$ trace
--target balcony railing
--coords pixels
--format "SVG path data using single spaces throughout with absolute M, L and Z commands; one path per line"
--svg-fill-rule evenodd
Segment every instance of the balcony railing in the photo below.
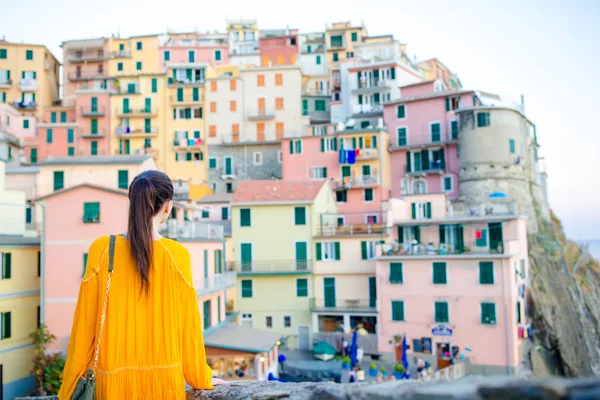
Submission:
M 95 54 L 74 54 L 72 53 L 68 54 L 68 58 L 69 62 L 73 63 L 88 62 L 99 62 L 103 61 L 108 58 L 106 56 L 103 52 L 99 52 Z
M 171 104 L 175 106 L 180 105 L 193 105 L 198 104 L 203 102 L 204 100 L 203 96 L 199 96 L 197 100 L 196 100 L 189 96 L 186 98 L 179 99 L 176 95 L 172 95 L 171 97 L 170 95 L 170 100 Z
M 409 168 L 409 165 L 405 165 L 405 173 L 408 175 L 423 175 L 431 173 L 443 173 L 445 170 L 445 161 L 436 161 L 434 162 L 430 162 L 428 166 L 426 165 L 420 165 L 418 169 L 413 169 Z
M 236 285 L 236 278 L 237 274 L 233 271 L 225 271 L 227 272 L 220 273 L 210 277 L 204 278 L 198 281 L 194 282 L 195 287 L 197 296 L 204 296 L 218 291 L 225 290 Z
M 108 84 L 100 81 L 101 82 L 83 82 L 78 85 L 77 90 L 78 93 L 91 92 L 116 92 L 116 88 L 112 84 Z
M 169 79 L 168 77 L 168 85 L 173 86 L 182 86 L 180 85 L 187 86 L 200 86 L 205 84 L 205 79 L 201 78 L 196 80 L 197 79 L 186 79 L 188 78 L 180 79 L 170 77 Z
M 111 52 L 110 57 L 114 59 L 121 58 L 130 58 L 131 56 L 131 51 L 127 50 L 118 50 L 120 51 L 115 51 Z
M 173 146 L 177 148 L 202 148 L 203 146 L 202 140 L 198 140 L 193 138 L 184 138 L 180 139 L 175 139 L 173 142 Z
M 169 238 L 178 239 L 213 239 L 222 240 L 224 236 L 224 230 L 223 225 L 194 221 L 181 221 L 170 219 L 158 230 L 162 235 Z
M 312 270 L 312 260 L 288 260 L 286 261 L 234 261 L 229 263 L 229 269 L 237 272 L 240 274 L 265 274 L 288 273 L 310 273 Z
M 9 79 L 3 78 L 1 79 L 0 80 L 0 88 L 10 88 L 12 85 L 12 79 Z
M 133 87 L 126 86 L 122 87 L 115 87 L 115 89 L 113 92 L 114 95 L 136 95 L 141 93 L 140 88 L 137 84 Z
M 495 240 L 486 241 L 485 245 L 478 244 L 477 241 L 465 241 L 452 244 L 440 243 L 438 238 L 434 241 L 422 240 L 419 242 L 412 240 L 413 243 L 387 243 L 381 245 L 381 256 L 436 256 L 465 255 L 476 255 L 505 254 L 506 248 L 511 241 Z
M 81 73 L 69 74 L 68 76 L 69 80 L 74 81 L 96 80 L 108 79 L 109 77 L 102 72 L 96 72 L 92 73 L 84 73 L 86 74 Z
M 363 116 L 378 115 L 383 113 L 383 105 L 379 104 L 359 104 L 353 106 L 353 115 L 357 117 Z
M 319 226 L 317 229 L 317 236 L 338 236 L 355 235 L 378 234 L 383 234 L 387 232 L 387 229 L 385 225 L 381 223 L 367 223 L 363 224 L 344 224 L 340 226 Z
M 224 167 L 220 167 L 218 170 L 222 178 L 228 177 L 235 178 L 238 174 L 238 168 L 235 166 L 233 166 L 229 168 Z
M 18 101 L 14 101 L 13 105 L 18 109 L 29 110 L 33 110 L 37 109 L 37 104 L 36 102 Z
M 316 310 L 320 309 L 331 310 L 335 309 L 337 310 L 360 311 L 376 312 L 376 298 L 367 299 L 347 298 L 340 299 L 332 298 L 311 298 L 310 303 L 310 310 Z
M 324 111 L 313 111 L 308 114 L 311 121 L 319 122 L 321 123 L 325 122 L 329 122 L 331 118 L 331 116 L 330 112 Z
M 334 189 L 339 190 L 349 190 L 355 188 L 355 189 L 369 187 L 374 187 L 379 185 L 379 177 L 375 175 L 376 176 L 354 176 L 346 177 L 341 180 L 333 180 Z
M 158 127 L 154 126 L 140 128 L 124 127 L 120 126 L 115 129 L 116 136 L 123 138 L 129 138 L 150 137 L 155 137 L 158 133 Z
M 379 158 L 379 149 L 373 148 L 369 148 L 365 149 L 360 149 L 360 151 L 357 157 L 355 157 L 359 160 L 370 160 Z
M 144 117 L 156 115 L 157 113 L 157 108 L 150 108 L 145 107 L 141 108 L 130 108 L 126 109 L 122 108 L 117 108 L 116 112 L 118 116 L 125 116 L 123 117 L 132 116 L 140 116 Z
M 261 108 L 257 109 L 249 109 L 247 113 L 248 114 L 248 118 L 252 120 L 264 120 L 271 119 L 275 118 L 275 110 L 273 109 Z
M 99 129 L 95 132 L 90 132 L 90 130 L 86 129 L 82 129 L 82 133 L 80 135 L 81 138 L 87 139 L 104 138 L 106 135 L 106 131 L 103 129 Z
M 83 105 L 80 109 L 81 116 L 88 117 L 93 117 L 104 116 L 106 111 L 106 109 L 104 106 L 100 107 L 83 107 Z
M 351 92 L 354 94 L 359 94 L 377 92 L 388 91 L 392 88 L 394 83 L 392 80 L 383 79 L 381 80 L 374 80 L 370 82 L 364 81 L 359 82 L 361 83 L 356 84 L 356 80 Z

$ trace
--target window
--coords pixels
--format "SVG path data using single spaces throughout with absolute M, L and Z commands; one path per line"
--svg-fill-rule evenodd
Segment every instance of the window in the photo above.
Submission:
M 335 62 L 339 61 L 339 58 L 338 53 L 333 53 L 333 61 Z
M 526 277 L 525 260 L 526 259 L 521 259 L 520 262 L 520 275 L 522 279 L 525 279 Z
M 269 329 L 273 328 L 273 317 L 271 316 L 265 316 L 265 328 L 269 328 Z
M 218 84 L 217 81 L 211 81 L 211 92 L 217 92 L 218 88 Z
M 0 324 L 1 322 L 0 340 L 7 339 L 11 338 L 11 312 L 2 312 L 4 313 L 0 313 Z
M 352 58 L 353 56 L 353 52 L 347 52 L 346 55 L 347 58 Z
M 142 50 L 142 42 L 137 42 L 136 45 L 136 49 L 138 50 Z
M 518 300 L 516 303 L 516 305 L 517 323 L 520 324 L 521 322 L 521 304 Z
M 253 294 L 253 289 L 252 280 L 241 280 L 241 297 L 244 298 L 252 298 Z
M 32 148 L 30 154 L 30 163 L 32 164 L 36 164 L 37 162 L 37 150 L 36 148 Z
M 41 253 L 42 252 L 38 251 L 37 256 L 37 275 L 38 277 L 41 276 Z
M 486 302 L 482 302 L 484 303 L 481 303 L 481 322 L 482 324 L 486 324 L 495 325 L 496 323 L 496 316 L 495 303 Z
M 226 193 L 233 193 L 233 184 L 231 183 L 226 183 Z
M 393 284 L 399 284 L 403 283 L 403 272 L 402 263 L 390 263 L 390 269 L 389 282 Z
M 216 112 L 217 106 L 216 102 L 212 101 L 214 102 L 210 102 L 210 111 L 212 112 Z
M 292 317 L 288 315 L 285 315 L 283 318 L 283 324 L 284 328 L 291 328 L 292 324 Z
M 221 61 L 221 50 L 215 50 L 214 57 L 216 62 L 217 61 Z
M 100 202 L 85 202 L 84 205 L 84 210 L 83 223 L 100 223 Z
M 29 120 L 27 119 L 23 119 L 23 129 L 28 129 L 29 127 Z
M 295 225 L 306 225 L 306 208 L 304 207 L 295 207 L 294 210 Z
M 412 219 L 430 219 L 432 218 L 431 211 L 431 202 L 426 202 L 422 203 L 412 203 L 411 206 Z
M 157 85 L 157 78 L 152 78 L 151 83 L 151 89 L 152 93 L 157 93 L 158 90 Z
M 210 158 L 209 159 L 209 169 L 216 169 L 217 167 L 217 159 L 213 157 L 212 157 Z
M 351 41 L 353 42 L 357 42 L 358 40 L 358 36 L 357 32 L 352 32 L 351 35 Z
M 480 127 L 485 127 L 490 126 L 490 113 L 488 112 L 479 112 L 481 113 L 477 113 L 477 126 Z
M 313 167 L 312 170 L 312 179 L 322 179 L 327 178 L 327 168 L 325 167 Z
M 299 297 L 308 297 L 308 279 L 304 278 L 302 278 L 296 280 L 296 296 Z
M 322 62 L 321 57 L 322 56 L 318 55 L 316 57 L 316 65 L 321 65 Z
M 446 263 L 444 262 L 434 262 L 433 265 L 433 283 L 436 284 L 447 284 L 447 278 Z
M 364 260 L 372 260 L 375 256 L 375 252 L 376 242 L 372 241 L 361 241 L 361 259 Z
M 343 203 L 347 202 L 347 192 L 346 190 L 342 190 L 340 191 L 336 191 L 336 202 Z
M 123 62 L 118 62 L 117 66 L 117 70 L 119 71 L 123 71 Z
M 513 139 L 509 139 L 509 149 L 511 154 L 515 154 L 516 150 L 515 145 L 515 140 Z
M 1 269 L 2 279 L 10 279 L 11 277 L 12 258 L 12 254 L 7 252 L 5 253 L 0 253 L 1 257 L 0 258 L 1 263 L 2 261 Z
M 326 110 L 326 101 L 322 99 L 316 99 L 314 102 L 315 111 L 320 111 L 325 112 Z
M 240 209 L 240 226 L 244 227 L 247 226 L 251 226 L 251 210 L 249 209 Z
M 280 149 L 277 153 L 277 155 L 278 163 L 282 163 L 282 152 Z
M 321 138 L 321 152 L 333 152 L 337 151 L 337 142 L 336 138 Z
M 407 129 L 406 127 L 401 127 L 397 128 L 397 140 L 398 146 L 405 146 L 408 144 Z
M 140 71 L 141 69 L 142 71 L 142 63 L 141 61 L 137 61 L 136 64 L 136 70 Z
M 64 188 L 64 172 L 62 171 L 54 171 L 53 176 L 53 187 L 54 191 L 56 191 Z
M 300 140 L 290 140 L 290 154 L 301 154 L 302 152 L 302 141 Z
M 195 61 L 195 51 L 193 50 L 189 50 L 188 53 L 188 62 L 190 63 L 194 63 Z
M 261 74 L 262 75 L 257 75 L 257 86 L 262 87 L 266 86 L 265 85 L 265 76 Z
M 48 128 L 46 134 L 46 140 L 48 144 L 51 144 L 53 141 L 53 133 L 52 129 Z
M 397 119 L 405 119 L 406 117 L 406 105 L 398 105 L 397 108 Z
M 275 85 L 278 86 L 283 86 L 283 75 L 281 74 L 275 74 Z
M 453 183 L 452 176 L 444 176 L 442 177 L 443 181 L 443 190 L 446 192 L 451 192 L 453 189 Z
M 284 110 L 284 98 L 280 97 L 275 98 L 276 110 Z
M 94 140 L 95 141 L 91 141 L 91 155 L 97 155 L 98 151 L 98 142 Z
M 317 261 L 333 261 L 341 259 L 340 248 L 340 242 L 323 242 L 321 243 L 316 243 L 316 255 Z
M 457 140 L 458 136 L 458 124 L 457 120 L 452 120 L 451 122 L 450 120 L 451 139 L 453 140 Z
M 0 49 L 0 59 L 7 59 L 7 49 Z
M 211 302 L 212 301 L 208 300 L 203 302 L 203 327 L 204 329 L 208 329 L 212 324 L 211 323 Z
M 230 91 L 236 91 L 236 81 L 234 80 L 230 80 Z
M 342 47 L 343 45 L 343 39 L 341 35 L 337 35 L 335 36 L 331 36 L 330 39 L 330 47 Z
M 404 302 L 402 301 L 393 300 L 391 303 L 392 317 L 392 321 L 404 321 Z
M 129 185 L 128 172 L 128 170 L 119 170 L 118 173 L 118 188 L 123 189 L 127 190 Z
M 165 52 L 164 50 L 164 61 L 170 61 L 170 51 L 166 50 Z
M 228 220 L 229 216 L 229 208 L 227 207 L 222 207 L 221 210 L 221 219 L 224 221 Z
M 32 219 L 32 211 L 31 207 L 27 207 L 25 211 L 26 211 L 26 223 L 31 223 Z
M 262 152 L 254 152 L 253 155 L 253 164 L 256 165 L 262 165 L 263 161 Z
M 494 275 L 493 262 L 479 262 L 479 283 L 482 284 L 494 284 Z
M 373 189 L 369 188 L 364 190 L 364 201 L 371 202 L 369 201 L 373 201 Z
M 26 60 L 33 60 L 33 50 L 26 50 Z
M 440 323 L 445 323 L 449 322 L 449 312 L 448 303 L 446 302 L 435 302 L 435 322 Z
M 203 209 L 201 215 L 202 219 L 206 219 L 210 218 L 210 214 L 209 210 L 205 209 Z
M 235 100 L 231 100 L 230 103 L 230 110 L 231 112 L 235 112 L 237 108 L 237 105 Z
M 433 122 L 435 123 L 430 123 L 430 134 L 431 142 L 435 143 L 436 142 L 440 142 L 441 140 L 441 132 L 440 123 L 438 122 Z

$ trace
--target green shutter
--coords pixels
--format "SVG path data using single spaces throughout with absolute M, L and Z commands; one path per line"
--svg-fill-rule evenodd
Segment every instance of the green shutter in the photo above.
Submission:
M 253 294 L 252 280 L 242 280 L 241 283 L 242 293 L 241 297 L 244 298 L 252 298 Z
M 300 279 L 296 279 L 296 296 L 299 297 L 307 297 L 308 295 L 308 280 L 304 278 Z
M 47 136 L 46 140 L 48 144 L 51 144 L 53 141 L 53 130 L 51 129 L 47 129 L 46 136 Z
M 450 99 L 448 98 L 446 98 L 445 101 L 446 110 L 447 112 L 450 111 Z
M 404 227 L 402 226 L 398 226 L 397 232 L 398 236 L 398 241 L 401 245 L 402 244 L 404 243 L 403 238 L 404 240 Z
M 119 170 L 118 173 L 118 188 L 123 189 L 127 190 L 129 186 L 128 171 L 129 170 Z
M 96 118 L 92 118 L 90 122 L 91 122 L 91 134 L 97 134 L 98 132 L 98 121 Z
M 439 240 L 440 244 L 446 243 L 445 232 L 445 225 L 439 225 Z
M 321 152 L 325 152 L 325 139 L 323 138 L 320 139 L 321 147 Z
M 294 154 L 294 141 L 292 140 L 289 141 L 290 148 L 289 150 L 290 154 Z
M 364 148 L 363 137 L 361 137 L 363 136 L 359 137 L 359 148 L 362 149 Z
M 352 145 L 353 149 L 357 149 L 356 142 L 356 137 L 353 137 L 352 140 Z
M 493 262 L 479 262 L 479 283 L 482 284 L 494 284 L 494 275 Z
M 447 282 L 447 276 L 446 263 L 444 262 L 434 262 L 433 265 L 433 283 L 436 284 L 446 284 Z
M 98 142 L 96 141 L 91 141 L 91 155 L 97 155 L 98 149 Z
M 393 301 L 391 302 L 392 310 L 392 320 L 395 321 L 404 321 L 404 305 L 403 301 Z
M 407 172 L 411 172 L 411 154 L 412 153 L 408 152 L 406 154 L 406 170 Z
M 316 259 L 317 261 L 321 261 L 322 259 L 322 244 L 319 242 L 317 242 L 316 245 Z
M 495 324 L 496 322 L 495 303 L 491 303 L 485 302 L 481 304 L 481 323 L 484 324 Z
M 11 338 L 11 312 L 4 312 L 6 313 L 2 313 L 2 339 L 7 339 Z
M 341 260 L 341 255 L 340 244 L 339 242 L 335 242 L 334 244 L 335 252 L 335 259 L 337 260 Z
M 324 278 L 323 282 L 324 296 L 324 307 L 336 307 L 336 293 L 335 278 Z
M 485 229 L 481 229 L 481 238 L 476 239 L 475 246 L 480 247 L 486 247 L 487 245 L 487 230 Z
M 11 278 L 12 260 L 12 254 L 10 253 L 4 253 L 3 258 L 2 279 L 7 279 Z
M 56 112 L 51 112 L 51 123 L 56 123 Z M 25 73 L 26 72 L 23 72 L 23 76 Z
M 372 148 L 376 149 L 377 147 L 377 136 L 375 135 L 373 136 L 372 137 Z
M 302 141 L 301 139 L 297 141 L 297 153 L 300 154 L 302 153 Z
M 517 310 L 516 309 L 517 317 L 517 323 L 520 324 L 521 322 L 521 304 L 518 300 L 516 304 Z
M 199 88 L 195 87 L 193 88 L 192 89 L 192 100 L 195 101 L 199 101 Z
M 157 82 L 157 78 L 152 78 L 151 83 L 151 89 L 152 93 L 157 93 L 158 89 Z
M 251 210 L 249 209 L 240 209 L 240 226 L 251 226 Z
M 403 283 L 403 276 L 402 263 L 390 263 L 390 269 L 389 282 L 393 284 L 398 284 Z
M 398 105 L 397 108 L 397 118 L 400 119 L 405 118 L 405 105 Z
M 295 217 L 295 225 L 306 225 L 306 208 L 304 207 L 295 207 L 294 211 Z
M 64 188 L 64 172 L 62 171 L 54 171 L 53 176 L 53 187 L 54 191 L 56 191 Z
M 253 252 L 252 251 L 252 244 L 248 243 L 242 243 L 241 246 L 241 270 L 244 271 L 251 271 L 252 269 Z
M 68 129 L 67 134 L 68 137 L 67 138 L 68 143 L 73 143 L 74 141 L 74 130 L 72 129 Z
M 32 164 L 36 164 L 37 162 L 37 150 L 36 148 L 32 148 L 30 154 L 30 163 Z
M 88 253 L 84 253 L 83 256 L 83 267 L 82 278 L 84 277 L 87 269 Z
M 221 217 L 223 221 L 228 220 L 229 216 L 228 215 L 228 211 L 229 211 L 228 207 L 222 207 Z
M 440 323 L 445 323 L 449 322 L 449 314 L 448 303 L 446 302 L 435 302 L 435 322 Z
M 433 218 L 432 217 L 431 202 L 427 202 L 426 204 L 425 211 L 425 217 L 429 219 Z
M 367 242 L 365 241 L 361 241 L 361 258 L 362 260 L 366 260 L 368 259 L 367 248 Z
M 411 203 L 411 215 L 413 220 L 416 219 L 416 203 Z

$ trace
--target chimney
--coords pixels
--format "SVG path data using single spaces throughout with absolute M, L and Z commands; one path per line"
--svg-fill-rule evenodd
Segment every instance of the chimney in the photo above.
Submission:
M 524 96 L 525 95 L 521 94 L 521 110 L 524 114 L 525 109 L 524 111 Z

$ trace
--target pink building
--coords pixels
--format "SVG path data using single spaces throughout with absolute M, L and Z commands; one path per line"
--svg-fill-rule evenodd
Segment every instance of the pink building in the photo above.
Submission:
M 261 59 L 261 66 L 278 65 L 295 65 L 299 51 L 298 44 L 298 31 L 295 29 L 281 29 L 277 30 L 260 30 L 259 48 Z
M 80 90 L 77 94 L 75 101 L 75 108 L 76 120 L 79 125 L 79 133 L 76 139 L 76 156 L 102 155 L 111 155 L 110 144 L 110 126 L 111 121 L 110 108 L 110 93 L 100 90 Z
M 520 363 L 520 346 L 526 334 L 525 294 L 528 271 L 528 258 L 526 221 L 519 216 L 514 203 L 501 202 L 488 205 L 484 214 L 472 209 L 462 213 L 457 210 L 457 205 L 449 206 L 445 193 L 444 194 L 408 195 L 401 199 L 390 199 L 389 224 L 393 241 L 381 246 L 376 258 L 376 267 L 379 321 L 378 331 L 380 352 L 392 354 L 396 360 L 402 357 L 402 340 L 405 336 L 411 348 L 409 358 L 418 355 L 431 359 L 433 367 L 442 368 L 450 364 L 451 354 L 464 354 L 470 361 L 474 373 L 487 374 L 513 374 Z
M 200 213 L 202 221 L 210 222 L 217 221 L 231 221 L 231 209 L 230 204 L 233 195 L 229 193 L 224 193 L 220 194 L 208 195 L 195 202 L 201 209 Z
M 76 154 L 77 136 L 79 130 L 75 115 L 75 109 L 71 107 L 56 106 L 46 108 L 43 117 L 38 121 L 36 135 L 24 137 L 25 157 L 30 164 L 35 164 L 50 157 L 61 157 L 72 156 Z
M 284 139 L 282 143 L 282 175 L 284 180 L 296 180 L 327 179 L 336 193 L 338 212 L 347 216 L 344 223 L 351 224 L 380 223 L 380 219 L 363 220 L 369 215 L 381 213 L 382 203 L 389 198 L 390 188 L 390 155 L 385 145 L 388 141 L 388 136 L 385 131 L 377 129 L 349 129 L 336 131 L 333 124 L 309 126 L 307 134 L 301 137 Z M 353 152 L 354 156 L 348 158 L 348 152 Z
M 188 64 L 200 63 L 207 64 L 214 68 L 219 65 L 229 65 L 229 52 L 227 35 L 216 33 L 212 34 L 208 33 L 204 34 L 194 33 L 182 33 L 180 34 L 170 34 L 168 40 L 159 50 L 160 63 L 162 72 L 167 72 L 169 63 L 176 64 Z
M 400 87 L 401 96 L 399 100 L 384 104 L 384 119 L 390 135 L 391 148 L 392 196 L 397 197 L 406 194 L 445 193 L 451 198 L 458 198 L 458 180 L 459 168 L 457 151 L 458 135 L 458 120 L 455 114 L 456 108 L 473 106 L 475 91 L 448 91 L 442 81 L 434 80 Z
M 75 93 L 80 90 L 86 90 L 94 88 L 101 89 L 106 89 L 109 84 L 107 62 L 111 57 L 108 45 L 108 40 L 105 38 L 97 38 L 93 39 L 88 39 L 68 41 L 62 43 L 64 64 L 63 65 L 63 83 L 64 81 L 63 97 L 66 104 L 72 105 L 74 101 Z M 114 54 L 111 56 L 127 56 L 131 53 L 123 51 L 122 54 Z

